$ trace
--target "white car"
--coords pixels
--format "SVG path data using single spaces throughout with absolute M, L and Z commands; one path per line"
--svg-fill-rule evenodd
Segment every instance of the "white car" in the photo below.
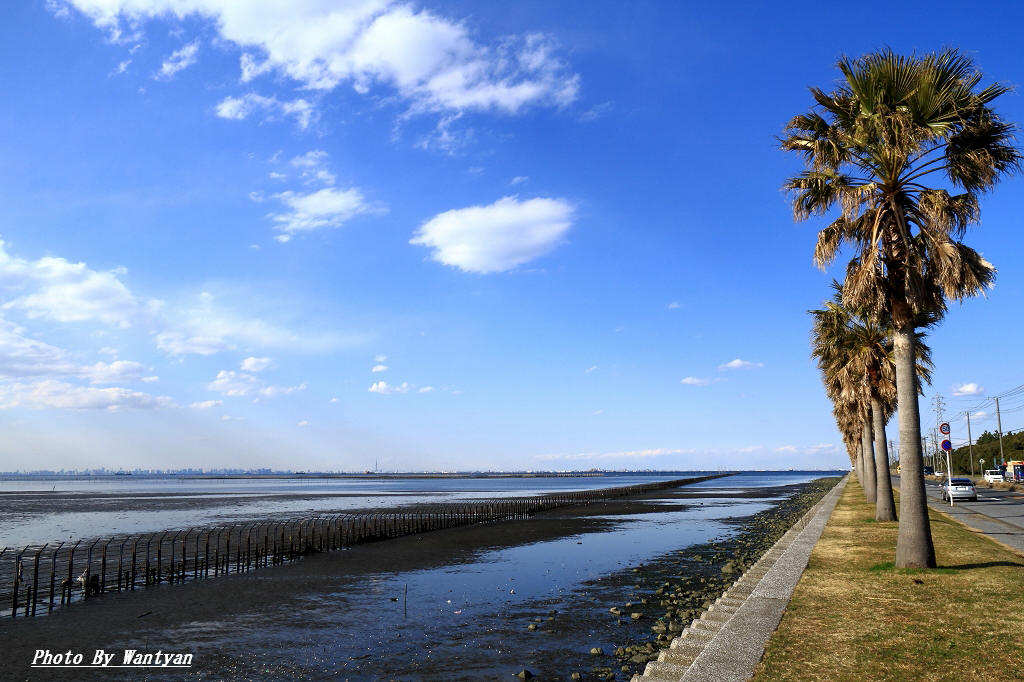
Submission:
M 989 483 L 999 482 L 1003 482 L 1003 477 L 999 470 L 985 470 L 984 475 L 984 480 Z
M 977 501 L 977 492 L 974 483 L 968 478 L 952 478 L 945 481 L 941 484 L 942 494 L 942 499 L 950 501 L 954 499 Z

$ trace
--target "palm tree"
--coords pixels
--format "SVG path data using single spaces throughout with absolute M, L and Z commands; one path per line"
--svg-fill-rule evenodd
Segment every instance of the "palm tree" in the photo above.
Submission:
M 821 268 L 834 261 L 843 243 L 853 248 L 843 287 L 843 301 L 889 315 L 893 323 L 901 457 L 901 505 L 895 564 L 900 567 L 933 567 L 935 563 L 923 480 L 917 381 L 914 370 L 916 321 L 919 313 L 944 314 L 947 301 L 984 293 L 996 271 L 980 254 L 959 241 L 979 216 L 979 194 L 992 189 L 1003 175 L 1019 169 L 1023 157 L 1013 143 L 1014 126 L 1000 119 L 990 104 L 1009 89 L 999 83 L 980 87 L 982 77 L 971 59 L 954 50 L 908 58 L 885 50 L 855 59 L 843 58 L 837 63 L 843 78 L 832 92 L 810 89 L 817 106 L 788 122 L 781 148 L 803 154 L 806 170 L 787 182 L 797 220 L 827 214 L 838 205 L 840 214 L 819 232 L 813 259 Z
M 849 395 L 855 396 L 862 406 L 861 433 L 866 462 L 863 481 L 868 501 L 876 504 L 876 521 L 895 521 L 896 515 L 890 479 L 885 425 L 894 413 L 897 403 L 897 394 L 893 359 L 892 328 L 885 317 L 870 315 L 868 311 L 844 306 L 842 300 L 842 286 L 833 280 L 834 295 L 831 301 L 826 301 L 823 309 L 808 311 L 814 319 L 812 338 L 812 356 L 817 358 L 824 377 L 834 377 L 833 383 Z M 916 349 L 915 370 L 918 378 L 930 383 L 932 366 L 929 347 L 923 342 L 924 333 L 919 331 L 916 335 Z M 934 322 L 933 318 L 923 317 L 917 321 L 919 327 L 930 327 Z M 872 452 L 872 432 L 874 458 L 866 456 Z M 873 493 L 867 493 L 870 485 Z

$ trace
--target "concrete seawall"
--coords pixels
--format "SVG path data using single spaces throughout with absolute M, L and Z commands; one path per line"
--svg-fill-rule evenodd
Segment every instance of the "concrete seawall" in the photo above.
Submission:
M 633 682 L 722 681 L 738 681 L 749 680 L 762 657 L 767 643 L 779 624 L 799 579 L 848 479 L 848 474 L 813 507 L 721 596 L 701 617 L 693 621 L 659 656 L 658 660 L 648 663 L 644 673 L 633 677 Z

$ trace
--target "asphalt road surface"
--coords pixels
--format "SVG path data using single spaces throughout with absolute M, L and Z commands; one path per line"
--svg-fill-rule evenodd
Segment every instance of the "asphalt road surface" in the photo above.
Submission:
M 930 506 L 946 513 L 969 526 L 1024 553 L 1024 492 L 989 489 L 978 485 L 978 502 L 956 500 L 953 506 L 941 499 L 941 491 L 938 483 L 926 479 L 926 489 Z M 893 487 L 899 487 L 899 477 L 893 477 Z

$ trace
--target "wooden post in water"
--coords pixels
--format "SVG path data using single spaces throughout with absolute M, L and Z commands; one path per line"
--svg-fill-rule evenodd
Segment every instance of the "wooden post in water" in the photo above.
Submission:
M 54 606 L 56 577 L 56 565 L 57 553 L 64 543 L 60 542 L 56 547 L 51 555 L 50 579 L 49 600 L 49 605 L 48 610 L 52 612 Z
M 20 586 L 21 573 L 22 569 L 21 564 L 21 560 L 23 553 L 28 549 L 27 545 L 23 550 L 16 555 L 15 560 L 15 566 L 12 587 L 12 617 L 16 617 L 18 608 L 18 593 Z
M 33 578 L 31 592 L 31 616 L 36 616 L 36 607 L 38 596 L 39 563 L 41 554 L 47 545 L 45 543 L 35 554 L 33 562 Z

